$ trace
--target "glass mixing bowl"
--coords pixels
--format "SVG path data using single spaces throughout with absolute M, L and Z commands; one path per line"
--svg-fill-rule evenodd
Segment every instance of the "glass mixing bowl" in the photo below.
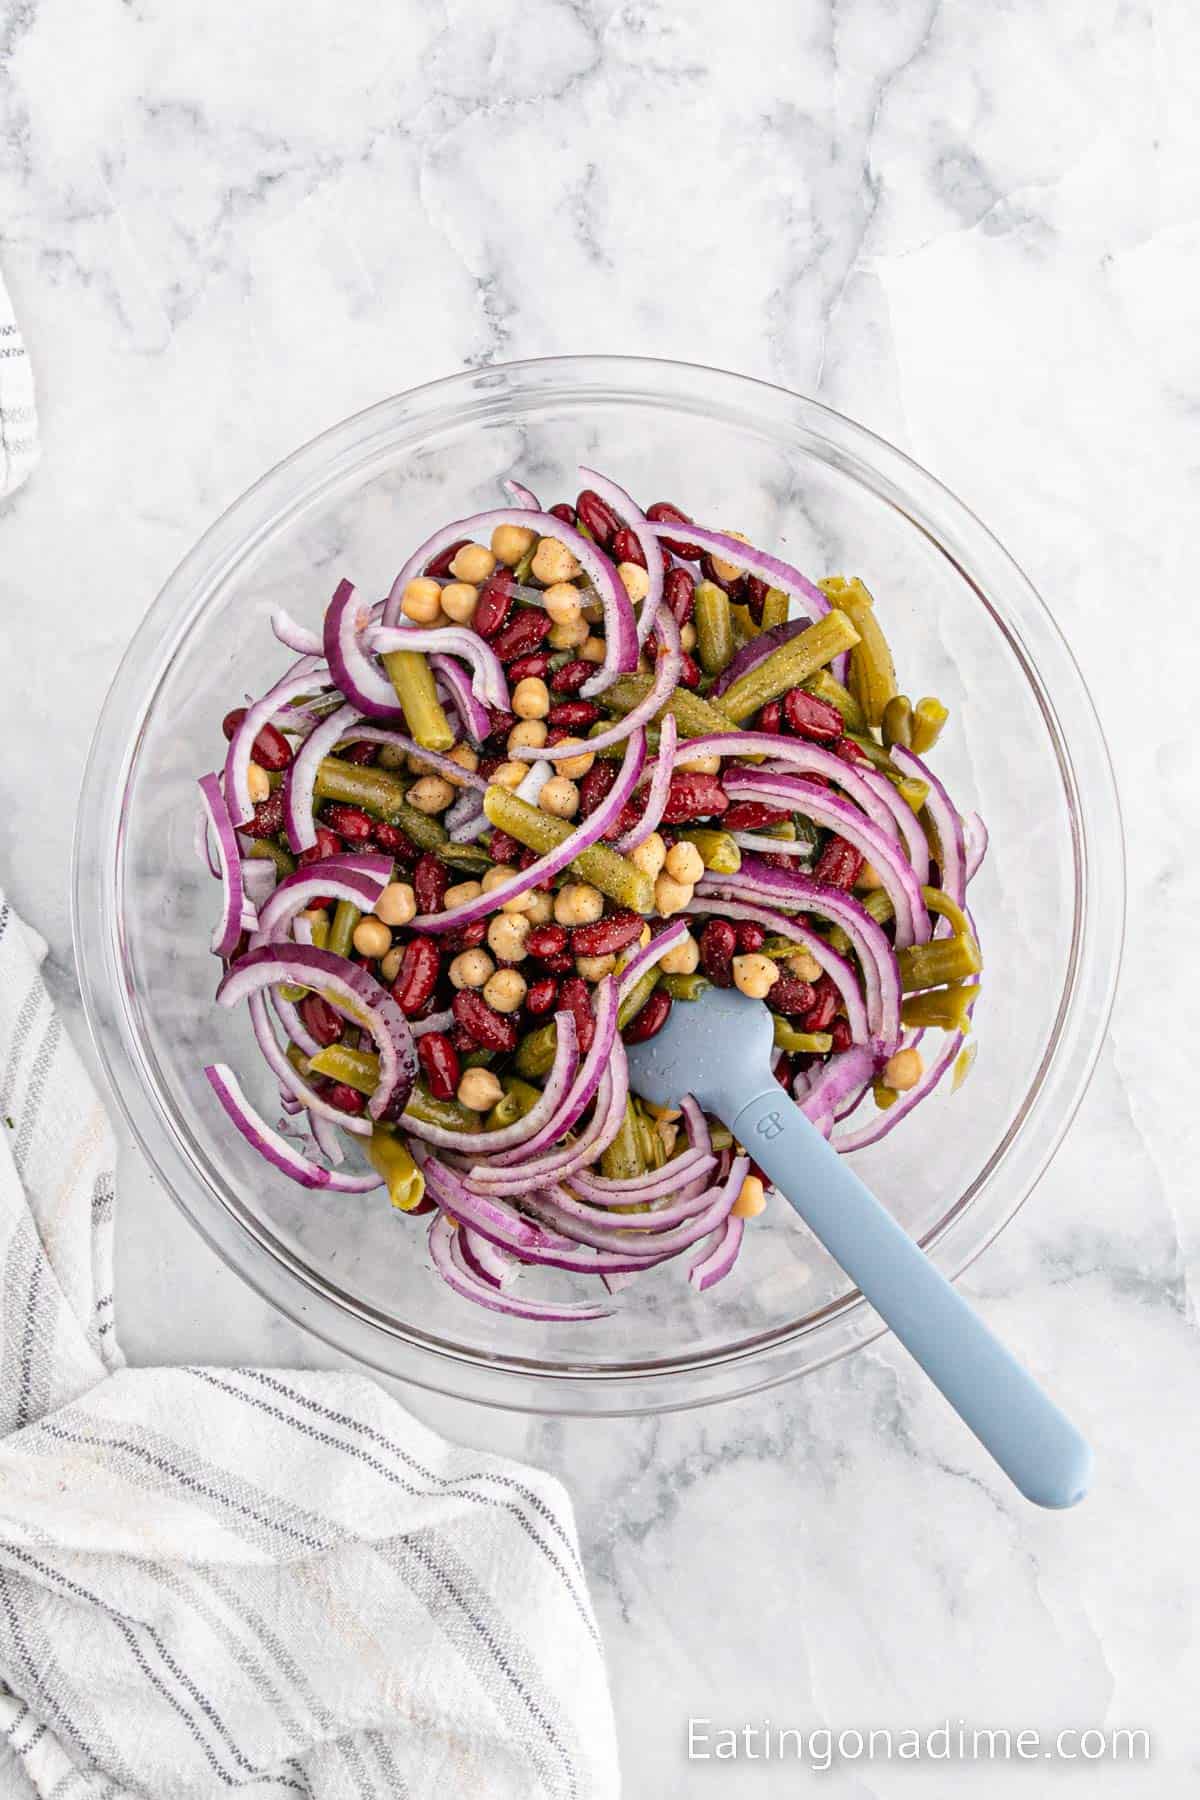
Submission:
M 76 850 L 75 931 L 82 988 L 97 1048 L 130 1126 L 169 1191 L 227 1264 L 296 1321 L 384 1372 L 460 1397 L 532 1410 L 625 1413 L 691 1405 L 748 1392 L 818 1367 L 877 1336 L 880 1321 L 782 1202 L 751 1224 L 735 1275 L 702 1297 L 687 1287 L 682 1260 L 638 1279 L 602 1322 L 546 1326 L 483 1312 L 450 1292 L 431 1269 L 422 1221 L 395 1214 L 382 1196 L 321 1198 L 274 1173 L 230 1129 L 201 1072 L 207 1061 L 229 1060 L 269 1117 L 277 1102 L 243 1018 L 212 1006 L 217 969 L 208 947 L 217 891 L 192 851 L 197 775 L 221 764 L 223 713 L 273 680 L 289 659 L 267 625 L 277 604 L 314 626 L 341 574 L 371 595 L 385 591 L 410 548 L 443 521 L 501 503 L 500 479 L 513 473 L 550 502 L 576 493 L 578 462 L 600 466 L 645 500 L 668 496 L 701 520 L 735 527 L 813 574 L 858 573 L 874 591 L 906 691 L 940 695 L 952 713 L 935 765 L 963 810 L 979 809 L 991 830 L 991 850 L 971 894 L 987 961 L 973 1072 L 956 1095 L 947 1085 L 882 1144 L 855 1158 L 859 1172 L 950 1276 L 962 1270 L 1014 1214 L 1055 1151 L 1082 1094 L 1101 1041 L 1117 976 L 1123 915 L 1123 854 L 1118 805 L 1103 737 L 1076 664 L 1030 583 L 980 522 L 938 482 L 870 432 L 816 403 L 732 374 L 657 361 L 593 357 L 546 360 L 464 373 L 383 402 L 327 431 L 264 477 L 214 524 L 169 580 L 135 636 L 105 704 L 84 781 Z

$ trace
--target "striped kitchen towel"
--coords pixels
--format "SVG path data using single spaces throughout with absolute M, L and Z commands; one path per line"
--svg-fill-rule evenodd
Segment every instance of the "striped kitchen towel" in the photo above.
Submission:
M 38 426 L 32 372 L 20 330 L 15 318 L 5 283 L 0 275 L 0 498 L 5 497 L 21 485 L 37 461 L 39 450 Z
M 618 1794 L 614 1730 L 600 1645 L 566 1494 L 545 1473 L 449 1445 L 408 1416 L 376 1383 L 356 1375 L 253 1368 L 126 1368 L 117 1345 L 112 1312 L 113 1139 L 104 1110 L 49 1000 L 38 969 L 45 949 L 0 897 L 0 1797 L 50 1800 L 288 1794 L 335 1800 L 602 1798 Z

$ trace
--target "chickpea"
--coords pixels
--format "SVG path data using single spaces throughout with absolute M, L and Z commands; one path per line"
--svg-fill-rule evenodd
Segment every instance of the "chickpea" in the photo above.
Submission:
M 666 857 L 667 847 L 661 835 L 656 831 L 649 834 L 629 855 L 629 859 L 635 866 L 652 880 L 656 880 L 663 869 Z
M 408 804 L 424 814 L 433 815 L 444 811 L 453 801 L 455 794 L 454 786 L 441 775 L 427 775 L 414 782 L 405 795 Z
M 745 1178 L 731 1210 L 732 1216 L 743 1218 L 755 1217 L 762 1213 L 766 1205 L 764 1186 L 760 1178 L 751 1175 Z
M 496 864 L 489 868 L 483 876 L 481 885 L 483 893 L 491 893 L 507 884 L 513 877 L 513 870 L 505 866 Z
M 654 885 L 654 902 L 657 913 L 663 917 L 669 917 L 681 911 L 692 899 L 694 890 L 692 885 L 678 882 L 664 872 L 659 874 Z
M 441 588 L 434 579 L 426 577 L 416 577 L 406 585 L 402 598 L 401 609 L 404 615 L 419 625 L 432 626 L 441 617 Z
M 860 891 L 868 892 L 880 889 L 884 885 L 875 867 L 869 861 L 865 860 L 855 883 L 855 888 Z
M 597 664 L 603 663 L 605 656 L 605 641 L 598 637 L 589 635 L 579 648 L 579 654 L 581 659 Z
M 615 954 L 592 956 L 580 956 L 575 959 L 576 973 L 587 982 L 597 983 L 616 968 L 616 958 Z
M 491 550 L 477 543 L 464 545 L 456 554 L 450 565 L 451 574 L 460 582 L 476 584 L 486 579 L 493 571 L 496 565 L 496 558 Z
M 418 776 L 435 773 L 435 767 L 425 758 L 414 752 L 410 752 L 407 756 L 405 765 L 409 773 Z
M 521 896 L 525 914 L 532 925 L 549 923 L 554 915 L 554 897 L 550 892 L 539 889 L 534 889 Z
M 450 981 L 455 988 L 482 988 L 492 975 L 495 966 L 490 956 L 480 948 L 463 951 L 451 961 L 448 972 Z
M 514 791 L 521 783 L 529 772 L 529 764 L 509 759 L 496 768 L 489 778 L 491 783 Z
M 798 979 L 810 984 L 817 982 L 822 972 L 821 966 L 816 957 L 806 949 L 800 949 L 784 958 L 787 970 Z
M 699 851 L 694 844 L 684 838 L 671 847 L 665 858 L 665 871 L 672 879 L 685 885 L 695 885 L 704 874 L 704 863 Z
M 538 677 L 530 676 L 520 681 L 513 691 L 511 704 L 513 712 L 521 719 L 543 719 L 550 708 L 549 690 L 545 682 Z
M 589 630 L 587 622 L 580 617 L 575 620 L 553 625 L 546 639 L 551 648 L 557 650 L 579 648 L 588 640 Z
M 457 1089 L 457 1098 L 464 1107 L 480 1113 L 488 1112 L 502 1097 L 503 1089 L 499 1079 L 488 1069 L 479 1067 L 466 1070 L 462 1076 Z
M 469 624 L 473 618 L 478 600 L 478 592 L 475 586 L 469 583 L 456 581 L 448 584 L 441 591 L 441 605 L 446 616 L 456 623 Z
M 399 746 L 388 742 L 379 747 L 376 760 L 379 767 L 394 771 L 404 768 L 406 763 L 406 752 Z
M 643 1099 L 640 1104 L 654 1121 L 677 1121 L 681 1119 L 682 1115 L 679 1109 L 659 1107 Z
M 527 718 L 521 720 L 509 733 L 505 744 L 511 757 L 518 748 L 540 748 L 545 744 L 549 729 L 541 718 Z
M 511 916 L 523 916 L 529 919 L 531 923 L 537 922 L 537 897 L 533 891 L 525 890 L 502 902 L 501 913 Z
M 448 754 L 448 759 L 466 771 L 473 773 L 478 769 L 479 758 L 476 752 L 469 744 L 461 743 L 452 748 Z M 460 785 L 451 777 L 445 777 L 455 785 Z
M 527 941 L 531 926 L 526 915 L 507 915 L 502 912 L 490 921 L 487 936 L 488 945 L 499 962 L 514 963 L 524 960 L 527 954 Z
M 504 968 L 496 971 L 484 985 L 483 997 L 494 1010 L 501 1013 L 513 1012 L 521 1005 L 526 992 L 527 984 L 524 978 L 515 968 Z
M 407 924 L 416 915 L 417 906 L 413 887 L 408 882 L 393 881 L 384 887 L 374 907 L 374 914 L 388 927 L 399 927 Z
M 574 817 L 578 810 L 580 802 L 579 791 L 574 782 L 564 775 L 556 775 L 547 780 L 541 789 L 538 798 L 539 808 L 553 816 L 564 818 Z
M 556 922 L 567 927 L 595 922 L 603 915 L 604 897 L 597 888 L 585 883 L 567 883 L 559 891 L 553 900 L 553 915 Z
M 579 590 L 568 582 L 559 582 L 546 589 L 542 597 L 543 604 L 548 615 L 554 624 L 559 624 L 577 621 L 581 616 L 581 599 Z
M 390 987 L 399 974 L 403 962 L 404 952 L 402 947 L 397 946 L 387 952 L 380 962 L 380 972 L 383 982 Z
M 470 880 L 447 888 L 444 898 L 444 910 L 453 910 L 479 897 L 482 892 L 482 885 L 479 881 Z
M 248 767 L 247 786 L 251 800 L 256 804 L 265 800 L 269 797 L 271 790 L 267 771 L 251 760 Z
M 354 930 L 352 938 L 354 947 L 361 955 L 370 959 L 382 958 L 392 947 L 392 934 L 388 926 L 378 918 L 368 915 L 361 919 Z
M 618 565 L 617 573 L 631 602 L 636 604 L 646 599 L 649 587 L 649 573 L 639 564 L 626 562 Z
M 531 566 L 532 573 L 538 581 L 549 587 L 559 583 L 571 581 L 580 573 L 580 566 L 574 555 L 562 541 L 553 537 L 540 538 Z
M 638 949 L 644 949 L 649 945 L 653 937 L 653 933 L 648 922 L 643 924 L 638 940 Z
M 897 1052 L 889 1058 L 884 1067 L 881 1078 L 883 1085 L 900 1093 L 915 1087 L 924 1072 L 923 1060 L 918 1050 L 909 1048 Z
M 491 538 L 491 550 L 496 560 L 508 567 L 515 567 L 536 542 L 536 533 L 529 528 L 510 524 L 502 524 L 494 528 Z
M 689 974 L 694 972 L 699 964 L 699 946 L 697 941 L 689 934 L 676 946 L 661 957 L 659 965 L 664 974 Z
M 680 634 L 681 649 L 689 653 L 695 649 L 697 641 L 696 626 L 689 620 L 681 627 Z
M 740 565 L 713 556 L 712 561 L 712 567 L 717 577 L 722 581 L 733 582 L 744 572 Z M 742 533 L 728 529 L 722 534 L 744 543 L 748 541 Z
M 595 761 L 595 753 L 587 749 L 585 740 L 569 737 L 560 740 L 554 747 L 556 752 L 560 752 L 567 747 L 579 746 L 579 754 L 566 756 L 558 754 L 552 759 L 556 773 L 574 780 L 578 780 L 589 771 Z
M 721 758 L 719 754 L 695 755 L 689 759 L 676 761 L 675 767 L 679 771 L 706 774 L 715 774 L 719 772 L 721 767 Z
M 732 963 L 734 984 L 742 992 L 750 997 L 758 999 L 765 998 L 779 976 L 778 967 L 772 959 L 760 954 L 748 954 L 734 957 Z

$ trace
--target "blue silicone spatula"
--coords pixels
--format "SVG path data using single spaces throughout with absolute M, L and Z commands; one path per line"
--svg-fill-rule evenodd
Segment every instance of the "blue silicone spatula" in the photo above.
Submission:
M 661 1033 L 629 1051 L 631 1086 L 654 1105 L 673 1106 L 687 1093 L 730 1128 L 1024 1496 L 1042 1507 L 1066 1508 L 1082 1499 L 1089 1486 L 1093 1457 L 1086 1441 L 776 1082 L 771 1071 L 773 1029 L 767 1008 L 733 990 L 711 989 L 696 1003 L 674 1007 Z

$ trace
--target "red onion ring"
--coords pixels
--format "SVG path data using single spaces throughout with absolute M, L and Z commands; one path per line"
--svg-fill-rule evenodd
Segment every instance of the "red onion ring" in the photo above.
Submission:
M 482 701 L 503 710 L 510 709 L 510 696 L 502 666 L 487 641 L 469 628 L 443 625 L 426 629 L 418 626 L 395 627 L 380 625 L 368 627 L 364 635 L 368 648 L 381 655 L 397 652 L 447 653 L 460 657 L 472 668 L 472 689 Z
M 239 828 L 250 823 L 254 816 L 254 803 L 250 797 L 248 783 L 253 745 L 263 726 L 270 723 L 277 712 L 291 701 L 312 691 L 314 678 L 320 665 L 316 657 L 305 657 L 259 700 L 249 706 L 229 742 L 224 768 L 223 789 L 231 820 Z
M 788 937 L 812 955 L 837 986 L 845 1009 L 853 1040 L 857 1043 L 867 1043 L 874 1029 L 884 1030 L 886 1016 L 878 989 L 878 981 L 868 979 L 869 963 L 864 963 L 864 978 L 867 982 L 867 1000 L 866 1004 L 852 965 L 819 934 L 808 930 L 793 919 L 759 902 L 726 897 L 720 901 L 720 915 L 731 919 L 748 920 L 777 935 Z M 686 904 L 685 913 L 695 915 L 717 911 L 707 895 Z M 899 1035 L 899 999 L 895 1003 L 895 1034 Z M 870 1022 L 877 1017 L 877 1027 Z
M 465 1260 L 456 1260 L 454 1253 L 457 1232 L 448 1214 L 439 1211 L 432 1222 L 428 1239 L 431 1256 L 435 1267 L 447 1285 L 460 1295 L 487 1309 L 528 1320 L 547 1322 L 587 1321 L 610 1316 L 610 1310 L 594 1304 L 554 1304 L 509 1296 L 474 1274 Z
M 241 938 L 244 908 L 246 904 L 237 836 L 216 773 L 210 773 L 201 778 L 199 784 L 206 823 L 205 840 L 207 845 L 209 827 L 215 840 L 217 868 L 222 884 L 222 916 L 211 936 L 211 950 L 223 958 L 231 956 Z
M 867 1124 L 834 1140 L 835 1149 L 845 1154 L 870 1146 L 882 1140 L 923 1100 L 935 1089 L 955 1060 L 964 1040 L 961 1032 L 949 1036 L 936 1057 L 913 1087 L 906 1092 L 890 1107 L 880 1112 Z
M 309 734 L 288 765 L 284 783 L 285 820 L 289 846 L 297 855 L 317 844 L 317 831 L 314 814 L 314 786 L 320 765 L 336 744 L 362 716 L 357 705 L 347 704 L 326 718 Z
M 230 1119 L 245 1140 L 279 1171 L 305 1187 L 347 1193 L 365 1193 L 383 1185 L 383 1178 L 374 1171 L 355 1176 L 325 1169 L 303 1155 L 261 1117 L 246 1098 L 232 1071 L 226 1064 L 208 1065 L 204 1072 L 216 1096 Z
M 323 657 L 323 643 L 321 635 L 297 622 L 284 608 L 276 608 L 271 613 L 270 622 L 273 633 L 278 640 L 297 654 Z
M 625 741 L 631 734 L 650 722 L 675 691 L 682 668 L 682 652 L 677 624 L 670 611 L 661 611 L 655 623 L 654 631 L 658 645 L 653 682 L 650 690 L 626 715 L 610 728 L 584 741 L 587 752 L 598 753 Z M 565 759 L 581 754 L 579 744 L 564 740 L 554 745 L 516 747 L 512 752 L 513 760 Z
M 926 783 L 929 789 L 925 809 L 938 837 L 940 881 L 943 890 L 958 907 L 964 907 L 966 897 L 966 861 L 962 821 L 944 786 L 923 760 L 897 744 L 891 751 L 892 760 L 902 774 L 914 777 Z
M 715 1285 L 730 1273 L 740 1252 L 743 1240 L 745 1223 L 743 1218 L 730 1214 L 720 1229 L 702 1249 L 700 1254 L 689 1266 L 687 1277 L 690 1285 L 699 1293 Z
M 429 657 L 430 666 L 436 677 L 444 682 L 464 733 L 478 746 L 491 732 L 491 722 L 487 709 L 474 692 L 467 672 L 451 656 L 434 652 Z
M 591 1047 L 559 1108 L 539 1124 L 536 1133 L 527 1134 L 513 1146 L 494 1145 L 497 1155 L 488 1159 L 488 1167 L 494 1169 L 520 1164 L 527 1181 L 526 1165 L 534 1158 L 558 1144 L 572 1128 L 596 1094 L 601 1077 L 612 1054 L 616 1034 L 619 999 L 616 984 L 611 977 L 605 977 L 598 986 L 594 1002 L 595 1024 Z M 565 1016 L 574 1017 L 560 1013 L 555 1016 L 556 1034 Z
M 298 868 L 279 882 L 261 908 L 258 928 L 265 938 L 284 935 L 298 913 L 305 910 L 313 899 L 329 894 L 348 900 L 365 912 L 370 912 L 391 877 L 394 865 L 391 857 L 381 854 L 348 854 Z
M 615 847 L 619 853 L 627 855 L 655 832 L 662 819 L 670 793 L 670 784 L 678 747 L 678 729 L 674 714 L 666 713 L 661 722 L 658 756 L 646 769 L 650 776 L 649 786 L 638 822 L 616 842 Z
M 555 1015 L 556 1041 L 555 1058 L 541 1097 L 524 1117 L 499 1130 L 463 1133 L 432 1126 L 405 1112 L 400 1122 L 413 1136 L 436 1147 L 464 1155 L 497 1153 L 509 1151 L 533 1138 L 547 1123 L 553 1125 L 559 1114 L 566 1111 L 579 1063 L 575 1016 L 566 1010 Z
M 335 684 L 360 715 L 384 719 L 403 718 L 403 712 L 393 686 L 372 656 L 367 653 L 366 636 L 375 610 L 359 599 L 352 583 L 344 580 L 339 583 L 325 614 L 323 636 L 325 657 Z
M 582 465 L 579 472 L 586 482 L 621 516 L 639 544 L 645 563 L 648 580 L 648 590 L 638 618 L 637 635 L 639 646 L 645 643 L 658 615 L 663 597 L 665 566 L 663 551 L 656 534 L 648 529 L 649 521 L 630 494 L 611 479 L 588 467 Z

